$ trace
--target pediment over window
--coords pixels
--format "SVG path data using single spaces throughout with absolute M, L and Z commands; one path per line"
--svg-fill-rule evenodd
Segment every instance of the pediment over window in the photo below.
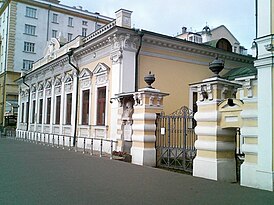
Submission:
M 50 89 L 51 87 L 51 80 L 50 79 L 46 81 L 45 89 L 46 87 L 46 89 Z
M 34 83 L 31 87 L 31 92 L 36 92 L 36 85 Z
M 102 63 L 98 63 L 93 72 L 95 75 L 98 75 L 102 73 L 106 73 L 109 72 L 110 68 L 110 66 L 109 68 L 106 64 Z
M 65 76 L 64 81 L 64 83 L 70 83 L 74 80 L 73 79 L 72 75 L 67 73 Z
M 81 79 L 86 78 L 91 78 L 93 74 L 88 68 L 83 68 L 79 75 L 80 80 Z
M 44 89 L 44 83 L 42 82 L 41 81 L 38 85 L 38 91 L 40 91 Z
M 61 81 L 61 77 L 56 77 L 54 82 L 54 86 L 60 86 L 62 82 Z

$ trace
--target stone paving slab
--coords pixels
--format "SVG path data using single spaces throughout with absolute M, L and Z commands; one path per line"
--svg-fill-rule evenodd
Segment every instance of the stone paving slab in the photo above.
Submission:
M 77 152 L 54 148 L 11 139 L 0 139 L 0 205 L 41 205 L 45 204 L 54 205 L 71 205 L 87 205 L 114 204 L 118 205 L 153 204 L 172 204 L 200 204 L 204 205 L 209 204 L 246 204 L 251 205 L 256 204 L 274 204 L 274 193 L 265 191 L 242 187 L 238 184 L 222 183 L 181 174 L 159 169 L 134 165 L 119 161 L 87 155 Z

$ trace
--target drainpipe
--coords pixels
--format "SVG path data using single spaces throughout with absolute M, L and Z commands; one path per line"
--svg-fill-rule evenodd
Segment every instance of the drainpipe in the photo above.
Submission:
M 27 115 L 29 115 L 30 110 L 30 87 L 27 83 L 26 85 L 25 79 L 25 76 L 23 76 L 23 84 L 27 86 L 29 90 L 28 97 L 28 111 Z M 26 131 L 29 131 L 29 116 L 27 118 L 27 124 Z
M 137 33 L 140 37 L 140 44 L 136 53 L 135 60 L 135 92 L 139 91 L 138 90 L 138 83 L 139 67 L 139 55 L 142 45 L 142 41 L 144 34 L 142 31 L 138 30 L 136 30 Z
M 258 36 L 258 0 L 255 0 L 255 30 L 256 28 L 255 33 L 255 37 L 257 40 Z
M 3 90 L 3 94 L 2 111 L 2 124 L 4 128 L 5 124 L 5 119 L 4 115 L 5 111 L 6 92 L 6 82 L 7 70 L 8 72 L 7 67 L 7 62 L 8 56 L 7 58 L 8 52 L 8 41 L 9 37 L 8 39 L 9 29 L 9 21 L 10 4 L 8 4 L 8 8 L 7 11 L 8 9 L 6 20 L 7 24 L 6 29 L 6 35 L 5 56 L 4 74 Z
M 76 142 L 76 136 L 77 128 L 77 124 L 78 108 L 78 93 L 79 83 L 79 79 L 78 77 L 79 71 L 78 67 L 74 65 L 71 61 L 71 57 L 73 56 L 73 51 L 74 53 L 75 48 L 71 48 L 67 54 L 69 58 L 69 64 L 76 70 L 77 74 L 76 89 L 76 102 L 75 117 L 75 127 L 73 137 L 73 146 L 75 146 Z

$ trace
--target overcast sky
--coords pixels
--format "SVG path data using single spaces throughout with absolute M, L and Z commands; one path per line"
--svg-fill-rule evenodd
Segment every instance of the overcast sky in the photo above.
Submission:
M 239 41 L 239 42 L 249 50 L 255 36 L 255 17 L 254 0 L 134 0 L 71 0 L 61 0 L 61 3 L 70 6 L 80 6 L 92 12 L 99 12 L 100 14 L 115 18 L 115 12 L 121 8 L 133 11 L 132 16 L 132 25 L 136 28 L 147 30 L 173 36 L 181 33 L 181 27 L 185 26 L 193 31 L 201 31 L 206 24 L 207 23 L 210 28 L 218 27 L 220 25 L 225 25 Z

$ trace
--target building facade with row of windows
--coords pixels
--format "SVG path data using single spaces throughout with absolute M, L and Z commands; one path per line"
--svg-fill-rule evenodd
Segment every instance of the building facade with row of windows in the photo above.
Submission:
M 164 99 L 164 109 L 165 113 L 171 113 L 184 105 L 194 109 L 197 98 L 198 89 L 189 87 L 189 84 L 212 76 L 207 64 L 212 61 L 217 55 L 226 61 L 224 73 L 233 68 L 252 66 L 254 58 L 234 53 L 152 32 L 133 29 L 131 27 L 131 12 L 123 9 L 116 12 L 116 20 L 85 37 L 79 37 L 63 46 L 59 46 L 57 41 L 53 40 L 47 51 L 48 55 L 34 64 L 32 70 L 18 80 L 20 90 L 19 99 L 19 113 L 17 131 L 20 136 L 25 133 L 30 134 L 34 132 L 51 135 L 56 134 L 70 136 L 74 138 L 78 136 L 90 138 L 122 140 L 121 123 L 127 124 L 128 141 L 134 138 L 132 134 L 133 124 L 137 130 L 139 125 L 132 118 L 134 101 L 148 108 L 153 105 L 160 106 L 163 98 L 155 92 L 149 97 L 149 101 L 141 101 L 143 94 L 139 90 L 147 86 L 142 78 L 150 71 L 155 74 L 156 80 L 153 86 L 162 91 L 169 93 L 169 96 Z M 134 150 L 150 151 L 150 147 L 145 147 L 141 144 L 136 143 Z M 140 118 L 137 112 L 136 118 L 137 122 Z M 141 138 L 142 133 L 139 129 L 138 134 Z M 135 91 L 139 94 L 134 95 Z
M 1 6 L 0 13 L 0 33 L 1 37 L 0 52 L 0 88 L 1 92 L 0 107 L 0 123 L 4 125 L 4 115 L 10 115 L 10 110 L 6 110 L 6 103 L 17 100 L 17 87 L 13 81 L 20 76 L 20 72 L 25 72 L 31 69 L 33 65 L 33 63 L 44 56 L 46 48 L 51 38 L 57 38 L 62 45 L 73 40 L 78 36 L 86 36 L 98 29 L 102 26 L 112 21 L 114 19 L 98 14 L 100 13 L 93 13 L 83 9 L 82 7 L 71 7 L 61 4 L 60 1 L 54 0 L 13 0 L 11 1 L 4 1 Z

